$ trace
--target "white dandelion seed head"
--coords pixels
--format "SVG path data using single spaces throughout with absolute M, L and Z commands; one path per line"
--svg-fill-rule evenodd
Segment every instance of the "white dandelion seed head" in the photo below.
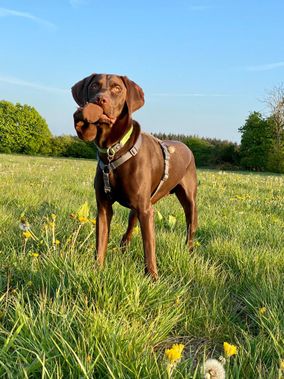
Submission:
M 19 226 L 22 231 L 29 231 L 30 227 L 30 225 L 26 223 L 20 223 Z
M 203 370 L 204 375 L 204 379 L 225 379 L 225 370 L 223 366 L 218 360 L 214 359 L 209 359 L 205 362 Z

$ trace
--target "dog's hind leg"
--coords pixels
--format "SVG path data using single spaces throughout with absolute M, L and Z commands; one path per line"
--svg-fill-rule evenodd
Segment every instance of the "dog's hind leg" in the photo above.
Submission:
M 123 251 L 125 251 L 126 247 L 129 245 L 133 231 L 133 230 L 137 223 L 138 219 L 136 211 L 132 209 L 129 214 L 128 222 L 128 226 L 126 231 L 122 238 L 120 245 Z
M 183 178 L 179 184 L 175 187 L 173 192 L 175 193 L 182 206 L 184 210 L 186 220 L 187 230 L 186 244 L 188 244 L 189 250 L 192 251 L 193 247 L 193 240 L 197 227 L 197 221 L 198 223 L 197 217 L 196 194 L 196 184 L 195 186 L 196 181 L 192 183 L 192 174 L 189 170 Z

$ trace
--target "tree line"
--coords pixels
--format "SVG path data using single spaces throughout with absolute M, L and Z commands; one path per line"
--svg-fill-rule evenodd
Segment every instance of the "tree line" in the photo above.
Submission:
M 0 153 L 13 153 L 33 155 L 43 155 L 61 157 L 70 157 L 96 159 L 96 149 L 93 143 L 86 143 L 76 137 L 71 135 L 53 136 L 50 131 L 46 122 L 34 107 L 28 105 L 14 104 L 4 100 L 0 102 Z
M 237 170 L 241 169 L 284 173 L 284 87 L 280 86 L 273 89 L 265 100 L 270 110 L 269 116 L 265 116 L 258 112 L 251 112 L 243 125 L 239 129 L 241 136 L 241 145 L 225 140 L 197 137 L 180 134 L 171 134 L 159 133 L 153 134 L 158 138 L 162 139 L 179 140 L 186 144 L 194 153 L 197 166 L 202 167 Z M 16 153 L 34 155 L 96 159 L 97 153 L 95 145 L 90 142 L 81 141 L 78 137 L 70 135 L 52 136 L 47 124 L 33 106 L 16 104 L 2 100 L 0 104 L 0 153 Z

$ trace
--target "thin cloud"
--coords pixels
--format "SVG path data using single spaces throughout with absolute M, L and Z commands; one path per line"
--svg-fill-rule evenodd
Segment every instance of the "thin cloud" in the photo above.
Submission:
M 56 25 L 46 20 L 40 18 L 31 14 L 31 13 L 13 10 L 12 9 L 2 8 L 0 6 L 0 17 L 18 17 L 27 19 L 39 24 L 50 29 L 56 29 Z
M 273 70 L 279 68 L 284 67 L 284 61 L 280 61 L 282 62 L 278 62 L 266 64 L 251 66 L 244 67 L 246 68 L 244 69 L 247 71 L 266 71 Z
M 66 89 L 59 88 L 47 86 L 42 84 L 25 81 L 14 77 L 2 76 L 0 76 L 0 82 L 12 85 L 16 85 L 20 86 L 27 87 L 42 91 L 51 92 L 63 93 L 70 92 Z
M 229 96 L 226 94 L 221 94 L 215 93 L 217 94 L 195 93 L 154 93 L 149 96 L 158 97 L 224 97 Z

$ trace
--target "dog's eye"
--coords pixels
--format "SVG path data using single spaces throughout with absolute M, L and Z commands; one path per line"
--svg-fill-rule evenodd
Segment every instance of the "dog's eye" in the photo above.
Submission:
M 115 93 L 119 93 L 121 91 L 121 87 L 118 85 L 113 85 L 111 89 L 111 91 Z
M 94 89 L 100 88 L 99 87 L 99 83 L 95 82 L 91 84 L 91 88 Z

